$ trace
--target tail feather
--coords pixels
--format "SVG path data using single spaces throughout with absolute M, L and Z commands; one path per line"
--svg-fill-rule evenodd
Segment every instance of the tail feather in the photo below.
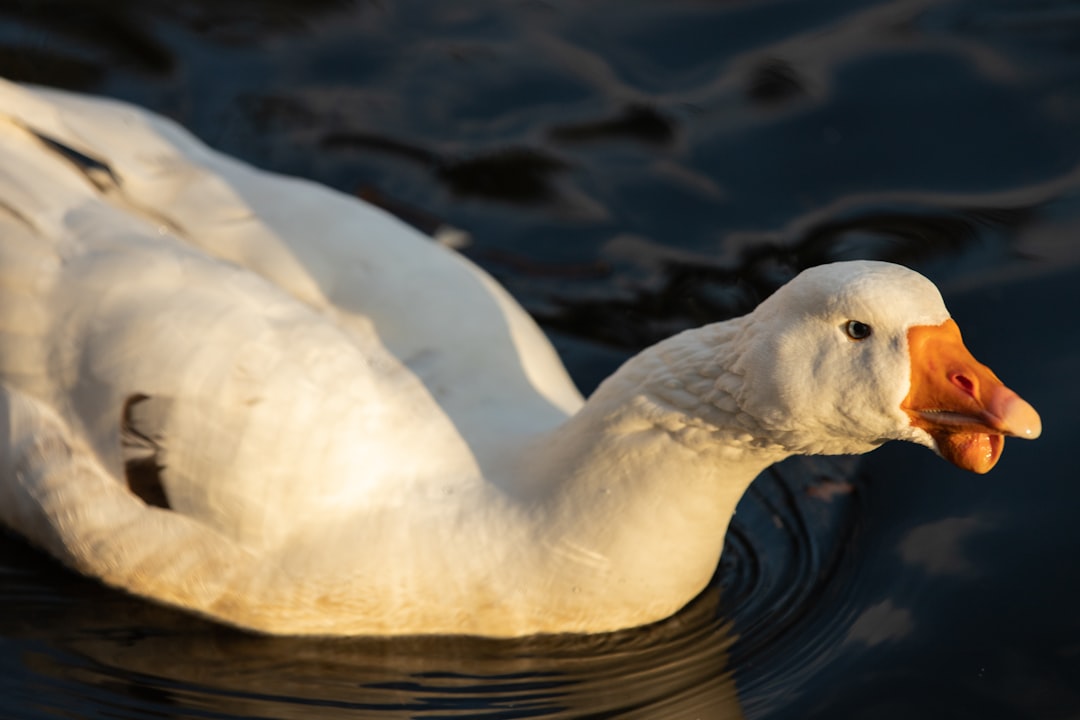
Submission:
M 104 471 L 90 450 L 76 440 L 58 416 L 36 400 L 0 384 L 0 436 L 6 439 L 7 450 L 0 459 L 0 472 L 16 481 L 0 483 L 0 520 L 73 569 L 142 596 L 207 614 L 215 605 L 234 596 L 239 582 L 256 564 L 251 554 L 233 541 L 188 516 L 148 506 Z

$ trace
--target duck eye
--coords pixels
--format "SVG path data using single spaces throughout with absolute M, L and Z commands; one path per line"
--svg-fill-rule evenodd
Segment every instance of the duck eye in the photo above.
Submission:
M 865 323 L 855 320 L 851 320 L 844 324 L 844 330 L 850 339 L 857 341 L 863 340 L 870 336 L 872 332 L 871 327 Z

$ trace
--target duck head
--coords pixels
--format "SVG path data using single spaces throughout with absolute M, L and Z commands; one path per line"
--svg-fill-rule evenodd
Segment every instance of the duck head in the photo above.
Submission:
M 761 422 L 771 438 L 793 453 L 841 454 L 865 452 L 891 439 L 906 440 L 927 446 L 957 466 L 980 474 L 989 471 L 1001 456 L 1005 436 L 1034 439 L 1042 432 L 1039 414 L 969 352 L 936 287 L 922 275 L 898 265 L 859 260 L 809 268 L 766 300 L 749 316 L 747 349 L 735 370 L 745 377 L 740 405 Z

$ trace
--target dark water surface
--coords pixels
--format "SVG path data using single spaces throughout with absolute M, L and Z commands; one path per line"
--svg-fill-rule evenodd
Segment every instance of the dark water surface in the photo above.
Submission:
M 566 718 L 1080 719 L 1080 480 L 1075 465 L 1080 362 L 1080 4 L 1063 0 L 1003 0 L 566 2 L 561 0 L 427 2 L 44 0 L 0 3 L 0 74 L 120 97 L 171 115 L 217 148 L 255 163 L 414 210 L 419 224 L 448 223 L 471 233 L 463 252 L 493 273 L 542 321 L 585 391 L 633 351 L 679 329 L 743 313 L 803 267 L 836 259 L 875 258 L 908 263 L 938 282 L 974 353 L 1041 411 L 1046 431 L 1036 443 L 1009 442 L 1001 464 L 985 478 L 964 474 L 918 447 L 886 447 L 866 457 L 791 460 L 757 481 L 739 509 L 714 586 L 685 612 L 653 628 L 600 637 L 488 641 L 454 639 L 301 641 L 247 636 L 137 601 L 75 577 L 13 539 L 0 536 L 0 718 Z

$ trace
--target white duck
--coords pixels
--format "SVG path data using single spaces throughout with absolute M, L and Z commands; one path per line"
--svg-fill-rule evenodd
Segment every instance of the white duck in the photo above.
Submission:
M 1037 437 L 1039 415 L 969 354 L 934 285 L 909 269 L 877 262 L 838 263 L 805 271 L 747 316 L 681 333 L 633 357 L 584 403 L 542 332 L 504 290 L 478 268 L 375 208 L 312 183 L 261 172 L 209 149 L 171 122 L 122 103 L 3 83 L 0 94 L 0 520 L 68 565 L 109 584 L 240 627 L 287 634 L 465 633 L 494 636 L 615 630 L 665 618 L 695 597 L 714 573 L 731 513 L 751 480 L 768 465 L 795 453 L 864 453 L 893 438 L 926 445 L 961 467 L 984 473 L 998 460 L 1004 436 Z

